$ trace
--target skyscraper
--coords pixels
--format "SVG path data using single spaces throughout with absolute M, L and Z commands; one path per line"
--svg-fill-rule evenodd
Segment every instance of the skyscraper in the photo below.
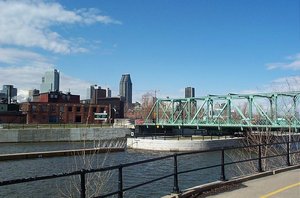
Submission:
M 122 99 L 123 101 L 124 99 L 124 102 L 128 104 L 132 104 L 132 84 L 130 76 L 130 74 L 123 74 L 120 81 L 119 90 L 119 94 Z
M 12 102 L 17 100 L 17 88 L 13 88 L 15 87 L 12 85 L 3 85 L 3 89 L 1 90 L 0 91 L 2 100 L 3 100 L 3 99 L 7 101 L 8 105 L 9 104 Z
M 53 71 L 49 71 L 45 73 L 45 74 L 42 78 L 42 83 L 40 89 L 40 93 L 46 93 L 52 91 L 59 91 L 59 88 L 60 74 L 58 70 L 54 69 Z
M 195 97 L 195 88 L 191 87 L 186 87 L 185 90 L 185 98 L 188 98 Z

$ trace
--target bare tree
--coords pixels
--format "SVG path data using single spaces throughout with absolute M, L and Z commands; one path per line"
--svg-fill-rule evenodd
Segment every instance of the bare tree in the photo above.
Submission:
M 278 98 L 277 105 L 276 120 L 273 122 L 281 122 L 288 127 L 286 129 L 277 131 L 272 131 L 268 128 L 262 129 L 253 129 L 249 130 L 243 141 L 243 145 L 250 145 L 267 144 L 262 146 L 261 145 L 262 167 L 263 170 L 271 170 L 283 166 L 287 165 L 287 156 L 282 156 L 274 157 L 266 159 L 265 157 L 279 155 L 286 153 L 288 148 L 291 151 L 299 151 L 300 147 L 300 142 L 296 142 L 300 140 L 300 134 L 296 130 L 295 123 L 298 123 L 299 116 L 295 110 L 295 105 L 296 99 L 289 96 L 283 97 Z M 252 158 L 257 158 L 259 152 L 258 147 L 249 147 L 242 150 L 234 150 L 226 154 L 228 158 L 233 161 L 237 161 L 244 160 Z M 240 163 L 230 167 L 231 173 L 234 175 L 244 175 L 258 171 L 258 164 L 257 160 L 255 161 L 251 161 L 240 164 Z M 299 153 L 297 154 L 291 154 L 289 157 L 292 164 L 300 163 L 300 157 Z M 246 113 L 247 109 L 248 108 L 244 107 L 242 112 Z M 281 142 L 283 144 L 267 145 L 273 143 L 278 143 Z M 253 115 L 254 120 L 258 115 Z
M 83 150 L 80 156 L 74 155 L 71 162 L 70 171 L 87 170 L 91 169 L 102 168 L 110 163 L 107 160 L 110 152 L 110 148 L 125 148 L 126 144 L 126 138 L 117 138 L 119 139 L 99 140 L 94 140 L 94 148 L 107 148 L 107 152 L 101 154 L 96 150 L 92 153 L 87 153 Z M 111 177 L 112 177 L 113 173 L 112 171 L 107 171 L 103 172 L 99 172 L 86 174 L 86 185 L 85 183 L 86 191 L 86 198 L 98 196 L 101 193 L 110 191 L 112 187 L 109 182 Z M 69 179 L 64 185 L 59 187 L 61 197 L 70 198 L 79 197 L 81 191 L 80 180 L 80 176 L 78 175 L 69 177 Z M 86 140 L 88 127 L 86 129 L 84 132 L 83 149 L 87 148 Z M 87 126 L 90 117 L 90 109 L 86 121 Z

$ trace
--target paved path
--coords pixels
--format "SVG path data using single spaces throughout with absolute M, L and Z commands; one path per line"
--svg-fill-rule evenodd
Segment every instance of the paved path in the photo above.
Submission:
M 300 198 L 300 169 L 295 169 L 297 170 L 292 170 L 261 178 L 241 183 L 241 188 L 227 192 L 225 192 L 211 196 L 207 196 L 210 198 L 268 198 Z

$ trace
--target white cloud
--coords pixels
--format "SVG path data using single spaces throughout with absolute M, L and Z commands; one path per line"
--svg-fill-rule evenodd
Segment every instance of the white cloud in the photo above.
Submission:
M 40 89 L 41 79 L 45 72 L 54 69 L 54 58 L 41 55 L 41 52 L 37 53 L 33 50 L 42 49 L 51 52 L 64 54 L 89 51 L 84 46 L 91 45 L 89 41 L 86 41 L 84 37 L 74 38 L 66 38 L 58 32 L 59 28 L 68 25 L 89 25 L 97 23 L 106 24 L 122 24 L 120 22 L 102 14 L 96 9 L 91 8 L 87 9 L 72 10 L 68 10 L 58 3 L 53 1 L 39 0 L 26 0 L 22 1 L 12 0 L 8 1 L 4 0 L 0 0 L 0 68 L 1 72 L 0 79 L 0 86 L 4 84 L 11 84 L 18 88 L 18 97 L 19 101 L 24 101 L 28 96 L 28 90 L 33 89 Z M 61 73 L 61 90 L 65 92 L 70 90 L 74 94 L 78 94 L 82 96 L 86 96 L 86 90 L 91 83 Z
M 41 82 L 41 78 L 45 72 L 50 70 L 54 68 L 52 67 L 47 65 L 45 66 L 18 66 L 0 67 L 1 69 L 1 73 L 0 82 L 4 84 L 10 84 L 14 85 L 18 88 L 25 89 L 29 89 L 38 88 L 39 90 L 39 86 L 37 87 Z
M 300 76 L 289 76 L 285 77 L 279 78 L 273 80 L 269 83 L 256 88 L 257 89 L 245 90 L 241 91 L 241 93 L 246 94 L 264 93 L 277 92 L 283 92 L 296 91 L 300 91 Z
M 51 60 L 41 55 L 34 52 L 10 48 L 0 48 L 0 68 L 1 72 L 0 79 L 0 87 L 4 84 L 11 84 L 18 88 L 18 101 L 24 101 L 28 96 L 28 90 L 35 89 L 40 89 L 41 79 L 44 75 L 46 71 L 52 71 L 55 67 Z M 86 96 L 86 91 L 91 83 L 70 76 L 64 75 L 62 72 L 60 76 L 61 91 L 66 92 L 70 90 L 72 94 L 78 94 L 82 96 Z M 3 63 L 9 66 L 1 66 L 1 63 Z
M 33 66 L 20 66 L 0 67 L 1 71 L 0 82 L 0 87 L 4 84 L 11 84 L 18 89 L 18 98 L 19 102 L 25 101 L 28 96 L 28 91 L 32 89 L 40 89 L 41 79 L 44 75 L 46 71 L 50 71 L 54 69 L 54 66 L 44 65 L 46 66 L 38 65 Z M 72 94 L 76 94 L 81 95 L 81 99 L 85 98 L 87 92 L 87 88 L 93 83 L 69 76 L 62 73 L 60 75 L 60 90 L 64 92 L 71 91 Z
M 273 91 L 279 91 L 277 92 L 284 91 L 299 91 L 300 89 L 300 76 L 291 76 L 287 77 L 284 77 L 273 80 L 269 87 L 270 90 Z
M 93 83 L 76 78 L 66 75 L 65 76 L 62 72 L 60 75 L 60 90 L 64 92 L 69 92 L 69 91 L 73 94 L 80 95 L 81 97 L 79 98 L 84 99 L 85 99 L 87 94 L 87 90 Z
M 48 65 L 50 64 L 48 59 L 45 57 L 41 55 L 34 52 L 23 50 L 12 48 L 1 48 L 0 46 L 0 63 L 3 63 L 11 65 L 16 65 L 23 64 L 21 65 L 28 64 L 30 61 L 30 64 L 39 64 Z
M 51 27 L 69 24 L 87 24 L 87 25 L 95 23 L 110 24 L 120 24 L 122 23 L 108 16 L 100 15 L 98 10 L 94 9 L 82 9 L 73 11 L 67 10 L 61 5 L 59 3 L 33 0 L 17 1 L 13 0 L 7 1 L 0 0 L 0 44 L 5 45 L 13 45 L 25 47 L 37 47 L 52 52 L 65 54 L 75 52 L 83 52 L 88 50 L 82 47 L 78 47 L 58 33 L 51 29 Z
M 281 62 L 271 63 L 266 64 L 266 66 L 268 70 L 279 69 L 287 69 L 296 70 L 300 70 L 300 53 L 295 55 L 289 56 L 285 59 L 289 60 L 285 62 Z

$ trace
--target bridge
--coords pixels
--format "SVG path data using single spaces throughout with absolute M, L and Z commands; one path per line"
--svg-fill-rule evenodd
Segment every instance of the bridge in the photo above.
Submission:
M 204 97 L 194 98 L 186 98 L 172 99 L 168 98 L 164 99 L 157 99 L 145 120 L 143 124 L 139 125 L 140 128 L 153 128 L 157 129 L 170 128 L 182 128 L 230 130 L 235 130 L 242 131 L 245 129 L 258 129 L 281 130 L 291 130 L 298 131 L 300 127 L 300 120 L 299 113 L 300 91 L 291 91 L 289 92 L 259 93 L 251 94 L 236 94 L 230 93 L 227 95 L 209 95 Z

